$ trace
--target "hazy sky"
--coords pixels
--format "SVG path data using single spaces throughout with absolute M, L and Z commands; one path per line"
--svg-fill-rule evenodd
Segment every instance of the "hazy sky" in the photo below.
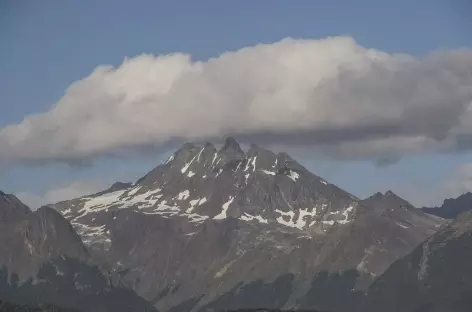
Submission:
M 32 207 L 100 190 L 116 180 L 133 181 L 160 163 L 171 151 L 166 143 L 175 136 L 186 140 L 217 139 L 232 134 L 245 143 L 254 142 L 279 150 L 286 150 L 316 174 L 360 197 L 390 189 L 417 205 L 438 203 L 445 197 L 455 196 L 472 189 L 472 38 L 472 4 L 469 0 L 366 1 L 118 1 L 1 1 L 0 6 L 0 104 L 0 189 L 16 194 Z

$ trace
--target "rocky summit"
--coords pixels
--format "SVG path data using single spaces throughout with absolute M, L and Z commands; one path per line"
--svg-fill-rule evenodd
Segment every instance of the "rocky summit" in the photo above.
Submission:
M 332 295 L 365 289 L 397 259 L 407 254 L 444 224 L 444 220 L 418 210 L 391 192 L 361 200 L 309 171 L 285 153 L 275 153 L 253 144 L 244 152 L 235 139 L 229 137 L 219 150 L 209 143 L 202 146 L 186 143 L 167 160 L 133 184 L 117 184 L 103 192 L 51 205 L 71 222 L 95 261 L 121 278 L 127 285 L 162 311 L 217 311 L 224 309 L 257 308 L 307 308 L 335 311 L 343 308 L 327 299 L 312 300 L 311 293 L 316 288 L 327 289 L 331 286 L 330 276 L 338 275 L 345 279 L 344 272 L 353 272 L 348 282 L 340 283 Z

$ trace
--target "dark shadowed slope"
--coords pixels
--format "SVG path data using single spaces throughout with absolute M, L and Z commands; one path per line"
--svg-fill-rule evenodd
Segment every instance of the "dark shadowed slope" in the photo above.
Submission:
M 133 309 L 141 311 L 152 311 L 150 305 L 132 291 L 122 286 L 120 281 L 91 263 L 86 248 L 67 220 L 62 217 L 58 212 L 48 207 L 43 207 L 33 213 L 14 196 L 0 193 L 0 214 L 3 218 L 0 222 L 0 298 L 15 303 L 35 305 L 47 303 L 83 311 L 129 311 Z
M 462 213 L 468 211 L 472 210 L 472 193 L 466 193 L 456 198 L 452 198 L 444 200 L 443 204 L 439 207 L 434 207 L 430 208 L 426 207 L 422 208 L 423 211 L 446 219 L 453 219 Z
M 0 312 L 80 312 L 77 310 L 63 308 L 53 305 L 48 304 L 34 305 L 35 306 L 30 305 L 16 304 L 11 303 L 0 300 Z
M 426 241 L 406 257 L 396 262 L 373 284 L 369 290 L 366 303 L 361 311 L 374 312 L 378 311 L 419 312 L 463 312 L 472 311 L 472 212 L 466 212 L 460 216 L 449 225 Z

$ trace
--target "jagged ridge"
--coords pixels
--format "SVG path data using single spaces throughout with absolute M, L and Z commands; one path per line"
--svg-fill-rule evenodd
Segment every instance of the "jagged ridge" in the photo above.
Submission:
M 358 272 L 354 281 L 354 287 L 365 288 L 395 260 L 406 254 L 437 230 L 443 221 L 439 218 L 424 214 L 391 192 L 387 192 L 362 201 L 309 171 L 284 152 L 276 154 L 253 144 L 245 153 L 234 139 L 228 138 L 219 150 L 207 142 L 203 147 L 187 142 L 165 162 L 151 171 L 130 187 L 97 195 L 88 196 L 54 205 L 71 223 L 96 257 L 109 269 L 119 272 L 136 291 L 164 311 L 196 311 L 215 302 L 221 307 L 231 302 L 238 304 L 239 285 L 246 285 L 246 292 L 254 305 L 271 301 L 279 304 L 273 308 L 292 307 L 309 289 L 311 279 L 322 271 L 337 272 L 351 270 Z M 276 282 L 281 291 L 280 296 L 271 291 L 274 280 L 287 281 L 282 276 L 290 276 L 290 284 Z M 273 295 L 285 299 L 273 301 Z

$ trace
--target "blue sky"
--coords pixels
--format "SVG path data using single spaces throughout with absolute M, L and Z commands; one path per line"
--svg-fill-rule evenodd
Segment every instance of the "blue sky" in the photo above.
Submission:
M 0 52 L 0 100 L 1 105 L 0 128 L 10 124 L 19 124 L 26 116 L 47 111 L 61 98 L 72 83 L 87 76 L 98 66 L 104 64 L 119 66 L 125 57 L 132 57 L 145 53 L 157 55 L 179 52 L 189 53 L 196 60 L 206 60 L 222 53 L 261 43 L 274 43 L 286 37 L 313 39 L 344 35 L 354 38 L 358 45 L 391 53 L 404 53 L 421 58 L 433 51 L 472 47 L 471 23 L 472 4 L 468 0 L 444 1 L 437 0 L 397 1 L 365 1 L 235 1 L 231 2 L 209 1 L 3 1 L 0 5 L 0 37 L 3 43 Z M 316 173 L 361 197 L 390 188 L 418 204 L 439 200 L 432 190 L 439 190 L 443 182 L 460 175 L 457 171 L 472 161 L 470 152 L 441 154 L 428 152 L 413 156 L 405 155 L 399 162 L 386 166 L 379 166 L 370 160 L 340 161 L 301 153 L 294 155 Z M 53 162 L 30 165 L 18 164 L 0 167 L 0 190 L 29 196 L 44 197 L 47 192 L 56 188 L 65 188 L 75 181 L 83 181 L 82 189 L 88 190 L 86 186 L 99 188 L 116 180 L 134 180 L 159 163 L 168 154 L 152 153 L 146 155 L 109 158 L 99 157 L 86 164 L 74 166 Z M 467 185 L 466 181 L 460 180 L 459 185 Z

